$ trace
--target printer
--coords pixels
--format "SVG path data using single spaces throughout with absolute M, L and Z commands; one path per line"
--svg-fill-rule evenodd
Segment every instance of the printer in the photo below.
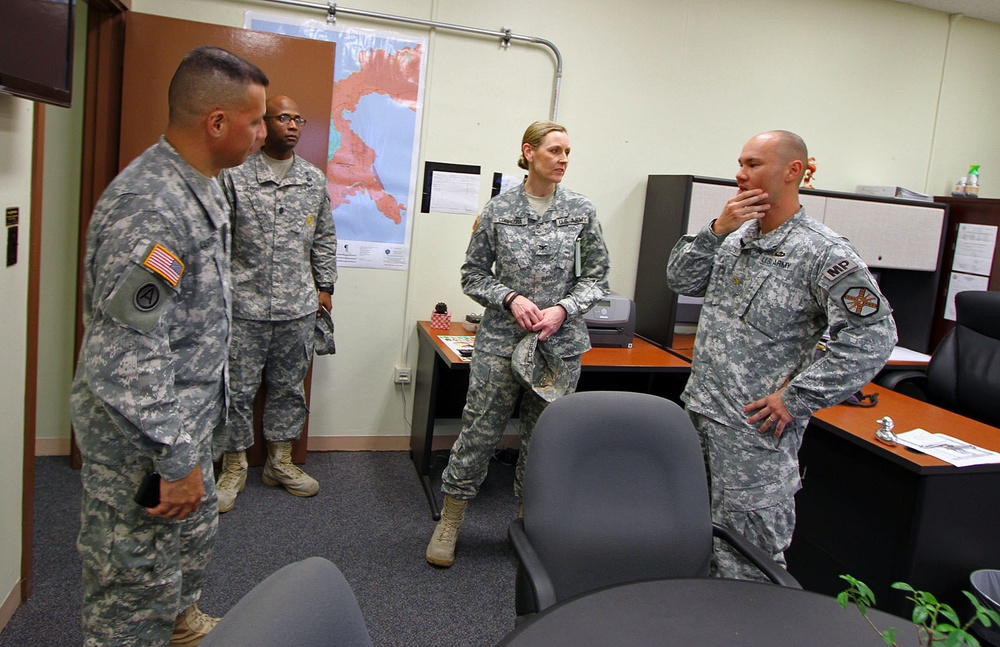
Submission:
M 607 297 L 598 301 L 583 317 L 588 329 L 591 346 L 598 347 L 632 348 L 636 323 L 636 309 L 634 301 L 624 296 L 612 293 Z

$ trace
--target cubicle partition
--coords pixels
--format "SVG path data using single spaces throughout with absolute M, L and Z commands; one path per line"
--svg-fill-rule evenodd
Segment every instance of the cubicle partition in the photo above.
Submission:
M 947 206 L 943 204 L 825 191 L 803 189 L 800 194 L 806 213 L 851 240 L 878 279 L 880 287 L 892 306 L 899 331 L 899 345 L 923 353 L 930 352 L 931 332 L 939 280 Z M 670 250 L 682 235 L 696 233 L 720 214 L 726 202 L 736 191 L 736 181 L 687 175 L 650 175 L 648 180 L 635 290 L 637 317 L 636 333 L 665 348 L 673 346 L 673 336 L 678 323 L 697 323 L 698 305 L 679 298 L 666 284 L 665 269 Z

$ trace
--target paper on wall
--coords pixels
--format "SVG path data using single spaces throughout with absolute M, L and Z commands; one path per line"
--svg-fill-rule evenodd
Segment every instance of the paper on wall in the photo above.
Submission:
M 960 223 L 957 236 L 953 263 L 951 269 L 955 271 L 986 276 L 990 276 L 996 245 L 998 226 Z

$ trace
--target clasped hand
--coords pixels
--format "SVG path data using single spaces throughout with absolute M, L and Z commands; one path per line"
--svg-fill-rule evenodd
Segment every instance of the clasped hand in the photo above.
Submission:
M 522 295 L 518 295 L 510 304 L 510 310 L 521 328 L 526 331 L 539 332 L 539 341 L 545 341 L 560 329 L 567 316 L 566 310 L 562 306 L 558 305 L 543 309 L 539 309 L 531 300 Z

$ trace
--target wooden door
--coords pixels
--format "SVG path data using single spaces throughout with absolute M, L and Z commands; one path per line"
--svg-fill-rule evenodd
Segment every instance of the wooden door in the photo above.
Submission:
M 321 169 L 326 168 L 333 83 L 334 43 L 162 17 L 132 12 L 126 16 L 119 169 L 123 169 L 131 160 L 156 141 L 166 128 L 168 115 L 167 92 L 170 80 L 184 55 L 198 45 L 214 45 L 235 53 L 258 65 L 269 77 L 267 96 L 287 95 L 295 100 L 309 124 L 302 132 L 295 152 Z

